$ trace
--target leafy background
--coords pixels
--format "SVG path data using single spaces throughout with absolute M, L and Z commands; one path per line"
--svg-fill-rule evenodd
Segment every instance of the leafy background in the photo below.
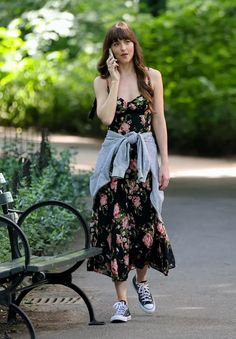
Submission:
M 194 154 L 219 155 L 235 154 L 236 136 L 236 113 L 235 109 L 236 99 L 236 22 L 235 18 L 236 6 L 231 0 L 172 0 L 166 1 L 166 10 L 154 17 L 145 7 L 145 1 L 132 0 L 128 1 L 115 0 L 109 3 L 109 11 L 106 2 L 95 0 L 88 1 L 66 0 L 32 0 L 21 1 L 12 0 L 0 2 L 0 87 L 0 125 L 23 127 L 33 126 L 37 128 L 46 126 L 52 131 L 102 137 L 105 129 L 96 118 L 92 122 L 87 118 L 94 96 L 92 82 L 97 73 L 96 65 L 100 55 L 103 38 L 107 28 L 120 19 L 128 22 L 135 31 L 143 48 L 146 62 L 149 66 L 159 69 L 163 75 L 165 90 L 166 116 L 169 130 L 170 150 L 174 152 Z

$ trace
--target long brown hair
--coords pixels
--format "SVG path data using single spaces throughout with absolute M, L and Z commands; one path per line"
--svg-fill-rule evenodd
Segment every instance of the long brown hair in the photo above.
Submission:
M 151 85 L 150 77 L 144 63 L 143 53 L 139 43 L 134 33 L 125 22 L 121 21 L 111 27 L 108 31 L 105 37 L 103 45 L 103 53 L 97 68 L 102 78 L 108 78 L 109 74 L 106 62 L 109 56 L 109 48 L 111 48 L 112 43 L 122 39 L 127 40 L 125 39 L 131 40 L 134 44 L 134 54 L 133 59 L 135 71 L 137 76 L 137 80 L 138 88 L 140 92 L 143 96 L 149 103 L 149 104 L 152 109 L 152 100 L 154 93 L 153 89 Z

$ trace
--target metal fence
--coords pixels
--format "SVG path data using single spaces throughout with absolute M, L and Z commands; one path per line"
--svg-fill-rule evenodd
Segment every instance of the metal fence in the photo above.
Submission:
M 37 131 L 30 129 L 24 130 L 20 128 L 4 127 L 0 127 L 0 156 L 6 152 L 10 152 L 15 155 L 21 157 L 25 157 L 30 154 L 39 152 L 41 147 L 42 140 L 46 138 L 47 139 L 47 130 Z
M 31 177 L 31 165 L 33 160 L 37 168 L 40 172 L 47 164 L 51 156 L 50 146 L 48 142 L 48 134 L 46 128 L 38 132 L 32 129 L 24 130 L 20 128 L 10 128 L 0 127 L 0 158 L 6 159 L 10 157 L 14 157 L 17 161 L 18 165 L 14 170 L 13 177 L 9 180 L 11 183 L 11 188 L 14 195 L 16 192 L 21 178 L 26 177 L 30 183 Z

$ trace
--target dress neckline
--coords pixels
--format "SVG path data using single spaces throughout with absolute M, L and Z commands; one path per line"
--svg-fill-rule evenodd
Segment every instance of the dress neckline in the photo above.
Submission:
M 121 97 L 117 98 L 117 101 L 122 100 L 124 102 L 128 104 L 129 103 L 131 103 L 137 99 L 141 97 L 143 97 L 141 93 L 140 95 L 136 96 L 135 98 L 130 101 L 128 101 Z

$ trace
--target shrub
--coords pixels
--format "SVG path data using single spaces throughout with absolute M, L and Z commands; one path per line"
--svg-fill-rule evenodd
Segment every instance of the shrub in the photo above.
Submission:
M 29 170 L 24 176 L 24 163 L 19 155 L 14 154 L 16 148 L 13 143 L 5 145 L 4 153 L 0 159 L 0 166 L 1 170 L 8 182 L 8 187 L 14 187 L 16 176 L 19 181 L 16 187 L 14 199 L 14 208 L 23 211 L 35 203 L 46 200 L 59 200 L 67 203 L 79 210 L 84 218 L 88 219 L 89 207 L 87 202 L 90 172 L 81 172 L 77 174 L 72 173 L 70 159 L 72 154 L 67 150 L 63 151 L 59 154 L 54 150 L 52 150 L 50 144 L 46 143 L 48 158 L 43 165 L 40 153 L 28 154 Z M 24 226 L 30 244 L 35 254 L 51 254 L 63 251 L 68 248 L 69 242 L 73 240 L 79 231 L 77 222 L 70 212 L 52 207 L 42 209 L 37 212 L 31 214 Z M 4 240 L 2 239 L 0 244 L 2 249 L 4 248 L 3 244 Z M 3 250 L 4 256 L 7 256 L 7 250 Z M 9 244 L 5 244 L 6 249 Z

